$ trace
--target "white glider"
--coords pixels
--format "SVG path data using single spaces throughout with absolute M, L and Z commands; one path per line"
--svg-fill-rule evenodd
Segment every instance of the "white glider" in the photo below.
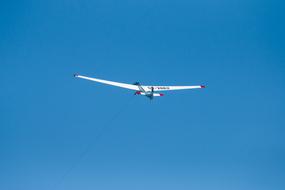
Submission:
M 147 97 L 151 99 L 153 99 L 153 97 L 158 97 L 163 96 L 165 95 L 161 93 L 157 93 L 155 92 L 165 91 L 182 90 L 193 89 L 197 89 L 204 88 L 206 87 L 202 85 L 194 86 L 153 86 L 139 85 L 141 84 L 137 82 L 133 84 L 129 84 L 116 82 L 110 81 L 94 78 L 83 76 L 78 74 L 74 74 L 74 77 L 92 81 L 105 84 L 123 88 L 136 91 L 135 94 L 136 95 L 142 95 Z

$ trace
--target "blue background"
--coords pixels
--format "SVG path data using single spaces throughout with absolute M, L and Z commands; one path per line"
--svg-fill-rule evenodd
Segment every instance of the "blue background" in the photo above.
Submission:
M 285 109 L 285 68 L 284 63 L 285 41 L 284 2 L 275 0 L 201 0 L 197 1 L 143 0 L 138 1 L 124 0 L 51 0 L 47 1 L 29 0 L 24 1 L 13 0 L 0 2 L 0 189 L 11 190 L 65 189 L 107 190 L 111 189 L 138 190 L 174 189 L 227 190 L 280 190 L 285 188 L 285 121 L 284 117 Z M 143 97 L 133 96 L 133 92 L 73 78 L 73 73 L 128 83 L 139 81 L 144 84 L 165 85 L 207 85 L 207 89 L 166 93 L 165 97 L 150 101 Z

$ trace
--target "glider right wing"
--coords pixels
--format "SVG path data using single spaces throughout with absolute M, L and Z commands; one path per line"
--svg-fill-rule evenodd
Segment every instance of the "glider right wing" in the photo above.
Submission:
M 110 81 L 94 78 L 84 76 L 76 74 L 75 73 L 74 77 L 83 79 L 93 81 L 100 83 L 106 84 L 109 85 L 123 88 L 132 90 L 137 91 L 139 91 L 140 90 L 138 86 L 136 85 L 122 83 Z

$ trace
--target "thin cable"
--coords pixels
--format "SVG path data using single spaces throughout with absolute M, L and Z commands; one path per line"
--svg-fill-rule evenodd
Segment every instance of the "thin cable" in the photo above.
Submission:
M 79 166 L 79 165 L 88 154 L 93 146 L 102 136 L 109 128 L 109 130 L 111 129 L 111 125 L 126 109 L 130 106 L 134 99 L 135 98 L 131 98 L 131 100 L 122 105 L 118 111 L 103 125 L 95 137 L 96 138 L 92 138 L 92 139 L 87 145 L 84 151 L 80 154 L 78 158 L 73 164 L 63 175 L 58 181 L 51 189 L 56 189 L 61 185 L 62 185 L 65 179 L 73 172 L 75 168 Z

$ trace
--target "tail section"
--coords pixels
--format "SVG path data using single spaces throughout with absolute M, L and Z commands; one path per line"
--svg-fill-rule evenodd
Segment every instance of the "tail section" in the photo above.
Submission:
M 138 91 L 134 94 L 137 95 L 149 96 L 160 97 L 165 95 L 161 93 L 156 93 L 150 94 L 143 92 Z
M 153 96 L 158 97 L 164 96 L 164 94 L 160 93 L 154 93 Z

